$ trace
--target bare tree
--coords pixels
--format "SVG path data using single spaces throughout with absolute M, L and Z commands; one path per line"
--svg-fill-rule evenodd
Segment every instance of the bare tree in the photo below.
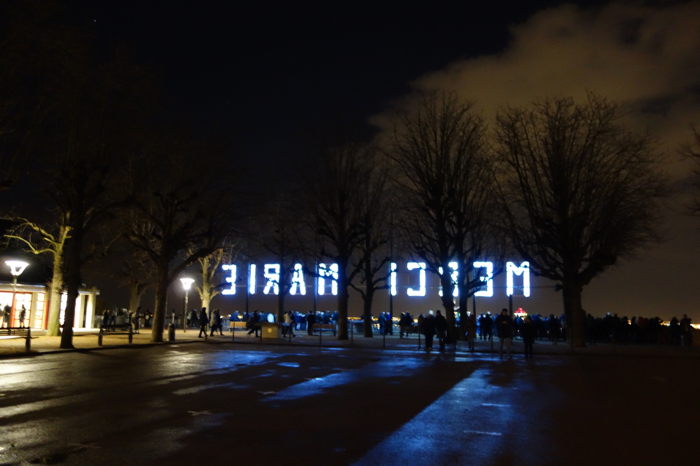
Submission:
M 388 176 L 386 167 L 382 167 L 377 159 L 377 153 L 373 150 L 368 153 L 366 179 L 358 187 L 360 191 L 358 198 L 360 214 L 359 234 L 360 238 L 353 263 L 353 270 L 357 270 L 357 283 L 351 281 L 350 286 L 359 293 L 363 301 L 363 309 L 364 337 L 373 337 L 372 326 L 372 307 L 375 294 L 380 290 L 387 288 L 389 272 L 391 231 L 391 201 L 388 186 Z
M 200 270 L 200 284 L 195 286 L 200 299 L 202 307 L 206 307 L 211 315 L 211 301 L 222 292 L 221 283 L 217 283 L 215 278 L 226 255 L 226 251 L 224 247 L 219 247 L 211 253 L 203 257 L 197 259 Z M 188 255 L 192 255 L 194 251 L 188 249 Z
M 221 281 L 216 278 L 221 266 L 233 261 L 240 251 L 241 247 L 241 243 L 237 241 L 233 241 L 229 239 L 225 239 L 220 247 L 207 256 L 201 257 L 197 260 L 200 270 L 200 284 L 195 287 L 200 298 L 202 307 L 206 307 L 211 315 L 211 302 L 216 296 L 221 295 L 225 287 L 232 286 L 236 286 L 236 284 L 230 284 Z M 194 254 L 191 250 L 187 254 Z
M 227 185 L 226 172 L 217 172 L 220 163 L 214 160 L 202 161 L 207 154 L 198 154 L 203 148 L 174 141 L 157 144 L 153 152 L 133 163 L 131 179 L 132 200 L 130 209 L 136 220 L 127 236 L 132 245 L 146 254 L 154 267 L 155 283 L 156 288 L 152 337 L 153 342 L 162 342 L 166 308 L 167 289 L 176 277 L 190 265 L 220 249 L 229 232 L 231 215 L 231 187 Z M 184 169 L 195 155 L 200 157 L 201 165 L 197 173 Z
M 396 168 L 395 175 L 404 214 L 400 220 L 410 251 L 426 263 L 426 269 L 439 277 L 443 292 L 441 298 L 446 314 L 450 336 L 454 338 L 455 308 L 453 290 L 457 287 L 462 324 L 466 322 L 467 300 L 483 283 L 473 270 L 473 262 L 482 256 L 489 246 L 494 249 L 497 245 L 489 217 L 494 207 L 494 183 L 493 166 L 486 147 L 485 122 L 475 111 L 472 104 L 461 102 L 452 94 L 431 93 L 421 95 L 414 107 L 399 113 L 392 140 L 385 151 Z
M 357 253 L 362 236 L 363 211 L 361 198 L 364 191 L 362 186 L 369 179 L 371 154 L 372 149 L 358 144 L 345 144 L 326 151 L 323 157 L 317 163 L 309 190 L 311 227 L 320 240 L 321 256 L 329 259 L 338 265 L 338 285 L 337 308 L 339 317 L 338 328 L 338 339 L 348 339 L 348 305 L 350 284 L 361 269 L 352 266 L 352 259 Z
M 120 261 L 120 265 L 118 269 L 118 280 L 126 285 L 129 290 L 129 310 L 134 313 L 140 308 L 142 299 L 146 291 L 152 286 L 154 278 L 152 273 L 153 269 L 150 265 L 150 261 L 143 251 L 131 248 L 132 249 L 123 252 Z
M 501 208 L 504 213 L 504 226 L 514 248 L 529 261 L 534 272 L 555 281 L 561 286 L 570 340 L 573 346 L 585 346 L 584 315 L 581 304 L 582 290 L 589 282 L 615 263 L 656 238 L 654 230 L 659 214 L 659 202 L 664 192 L 664 177 L 660 168 L 660 157 L 653 151 L 648 138 L 633 134 L 620 125 L 620 108 L 600 97 L 589 95 L 586 101 L 580 104 L 569 98 L 554 98 L 541 101 L 527 108 L 507 108 L 499 113 L 496 126 L 497 149 L 502 165 L 501 192 Z
M 267 213 L 266 218 L 260 225 L 261 234 L 259 238 L 261 248 L 267 253 L 271 255 L 279 266 L 278 280 L 271 280 L 277 289 L 277 322 L 283 322 L 285 310 L 285 300 L 295 286 L 294 274 L 304 274 L 304 267 L 296 268 L 303 254 L 300 240 L 297 230 L 294 225 L 298 216 L 290 202 L 286 202 L 278 199 Z

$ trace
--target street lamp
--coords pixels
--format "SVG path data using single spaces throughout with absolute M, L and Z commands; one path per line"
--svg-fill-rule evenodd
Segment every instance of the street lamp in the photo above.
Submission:
M 28 262 L 20 260 L 6 260 L 5 263 L 10 269 L 10 272 L 13 278 L 12 286 L 13 290 L 11 312 L 14 313 L 15 307 L 16 291 L 17 279 L 23 272 L 29 264 Z M 8 319 L 8 328 L 10 322 Z
M 188 299 L 189 291 L 191 287 L 195 280 L 189 277 L 181 277 L 180 280 L 182 284 L 185 295 L 184 307 L 183 318 L 183 332 L 187 331 L 186 330 L 186 319 L 188 307 Z

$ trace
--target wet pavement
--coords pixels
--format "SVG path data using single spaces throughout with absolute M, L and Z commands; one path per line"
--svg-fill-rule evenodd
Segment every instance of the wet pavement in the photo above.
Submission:
M 692 446 L 698 438 L 700 362 L 695 352 L 666 352 L 560 354 L 553 350 L 528 362 L 519 355 L 501 360 L 486 344 L 481 352 L 425 353 L 395 340 L 386 350 L 376 346 L 379 339 L 350 346 L 316 347 L 309 342 L 292 345 L 253 344 L 253 340 L 234 344 L 223 338 L 196 345 L 186 340 L 165 345 L 117 347 L 104 351 L 44 352 L 38 357 L 0 359 L 0 464 L 144 465 L 149 464 L 363 464 L 677 464 L 698 461 Z

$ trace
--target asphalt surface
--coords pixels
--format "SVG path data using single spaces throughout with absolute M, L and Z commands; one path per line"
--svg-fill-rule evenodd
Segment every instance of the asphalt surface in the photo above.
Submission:
M 693 448 L 700 432 L 700 358 L 682 355 L 538 355 L 532 363 L 518 355 L 502 360 L 493 353 L 425 353 L 412 349 L 328 348 L 223 344 L 181 344 L 101 351 L 71 352 L 0 360 L 0 464 L 156 465 L 205 464 L 403 465 L 470 464 L 698 464 L 698 456 Z

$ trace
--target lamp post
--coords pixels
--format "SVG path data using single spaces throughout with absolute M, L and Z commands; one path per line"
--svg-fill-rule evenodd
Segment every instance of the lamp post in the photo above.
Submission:
M 17 279 L 23 272 L 29 264 L 28 262 L 20 260 L 6 260 L 5 263 L 10 269 L 10 272 L 13 278 L 12 286 L 13 290 L 11 308 L 11 313 L 14 313 L 16 295 L 16 291 Z M 7 325 L 10 326 L 10 320 L 8 320 Z
M 195 280 L 189 277 L 181 277 L 180 280 L 182 284 L 185 295 L 184 307 L 183 318 L 183 334 L 186 330 L 186 318 L 188 307 L 188 299 L 189 291 L 191 287 Z

